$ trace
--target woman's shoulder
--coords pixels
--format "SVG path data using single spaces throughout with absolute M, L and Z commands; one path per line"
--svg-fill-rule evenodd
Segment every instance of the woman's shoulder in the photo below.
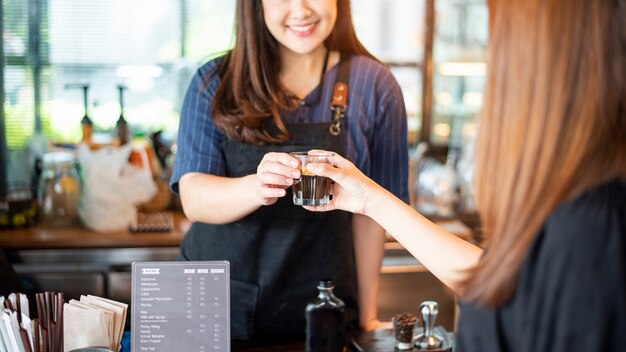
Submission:
M 606 223 L 606 219 L 613 217 L 624 220 L 621 222 L 626 222 L 626 179 L 614 179 L 591 188 L 570 200 L 564 202 L 555 209 L 548 218 L 548 223 L 560 224 L 563 223 L 570 223 L 578 225 L 597 225 Z
M 203 64 L 198 68 L 196 72 L 196 76 L 200 78 L 204 81 L 207 81 L 215 79 L 219 79 L 218 71 L 221 65 L 225 58 L 225 56 L 219 56 L 219 57 L 211 59 Z
M 576 197 L 561 204 L 550 214 L 544 225 L 544 230 L 547 235 L 545 241 L 547 246 L 557 249 L 566 247 L 571 251 L 582 251 L 588 253 L 605 247 L 615 245 L 617 241 L 622 244 L 626 243 L 626 179 L 615 179 L 603 183 L 584 192 Z
M 357 85 L 368 91 L 374 92 L 385 95 L 389 92 L 394 92 L 399 93 L 400 89 L 398 83 L 388 67 L 379 61 L 367 56 L 361 55 L 353 55 L 351 59 L 351 74 L 356 78 Z M 374 90 L 370 89 L 374 86 Z
M 224 59 L 224 55 L 210 60 L 198 67 L 194 74 L 192 75 L 189 87 L 189 90 L 193 92 L 203 92 L 202 94 L 208 92 L 210 93 L 216 90 L 220 81 L 219 68 Z
M 351 58 L 351 64 L 354 68 L 359 74 L 376 75 L 391 75 L 389 68 L 379 61 L 367 56 L 354 54 Z

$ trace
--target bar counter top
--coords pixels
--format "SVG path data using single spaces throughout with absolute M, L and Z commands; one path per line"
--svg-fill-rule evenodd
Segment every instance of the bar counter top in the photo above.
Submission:
M 367 332 L 355 332 L 351 334 L 356 345 L 349 346 L 343 351 L 359 352 L 357 351 L 374 352 L 393 352 L 398 350 L 394 348 L 394 339 L 392 330 L 388 329 L 380 329 Z M 300 342 L 284 343 L 280 344 L 274 343 L 263 344 L 259 343 L 246 343 L 238 341 L 233 341 L 230 349 L 234 352 L 278 352 L 285 351 L 294 352 L 305 352 L 305 346 L 304 342 Z M 444 342 L 447 351 L 452 351 L 454 348 L 453 338 L 455 333 L 447 332 L 447 342 Z M 424 351 L 417 348 L 406 350 L 407 352 L 416 351 Z
M 94 248 L 125 248 L 148 247 L 178 247 L 191 223 L 180 213 L 174 212 L 174 224 L 172 230 L 168 232 L 144 232 L 134 233 L 127 230 L 111 232 L 96 232 L 83 227 L 50 228 L 41 225 L 20 229 L 0 231 L 0 248 L 7 250 L 42 249 L 71 249 Z
M 39 225 L 20 229 L 6 230 L 0 230 L 0 248 L 7 250 L 58 249 L 75 249 L 124 248 L 157 247 L 178 247 L 185 234 L 191 225 L 191 223 L 182 212 L 173 212 L 173 226 L 171 231 L 165 232 L 143 232 L 135 233 L 127 230 L 110 232 L 97 232 L 81 226 L 56 228 Z M 466 240 L 471 240 L 471 230 L 458 221 L 436 221 L 436 223 L 448 231 Z M 396 242 L 393 238 L 389 237 L 387 242 Z

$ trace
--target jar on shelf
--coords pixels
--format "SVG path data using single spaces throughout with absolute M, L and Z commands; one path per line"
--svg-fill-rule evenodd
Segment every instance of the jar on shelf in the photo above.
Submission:
M 80 179 L 77 170 L 77 165 L 75 156 L 71 153 L 65 152 L 52 152 L 44 154 L 43 159 L 43 166 L 38 189 L 38 200 L 42 223 L 46 226 L 59 227 L 76 225 L 78 222 L 78 209 L 80 198 L 81 188 Z

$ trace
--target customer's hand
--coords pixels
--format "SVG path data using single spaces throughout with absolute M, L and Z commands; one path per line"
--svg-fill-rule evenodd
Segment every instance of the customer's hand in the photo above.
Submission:
M 292 185 L 295 179 L 300 178 L 300 172 L 298 168 L 298 160 L 286 153 L 276 153 L 272 152 L 264 155 L 257 168 L 255 189 L 259 197 L 259 200 L 262 205 L 269 205 L 273 204 L 281 197 L 286 196 L 286 189 Z
M 361 214 L 367 215 L 367 210 L 371 195 L 378 190 L 380 186 L 363 174 L 358 168 L 345 158 L 336 154 L 329 159 L 332 164 L 314 163 L 307 164 L 307 170 L 315 174 L 328 177 L 335 182 L 331 189 L 332 199 L 327 205 L 314 207 L 307 206 L 306 209 L 313 211 L 327 211 L 339 209 Z M 312 154 L 322 151 L 315 150 L 310 152 Z

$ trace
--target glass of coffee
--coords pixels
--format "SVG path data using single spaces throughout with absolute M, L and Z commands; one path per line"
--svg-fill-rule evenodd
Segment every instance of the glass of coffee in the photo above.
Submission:
M 329 178 L 315 175 L 306 170 L 307 163 L 330 163 L 330 159 L 335 153 L 308 154 L 307 152 L 293 152 L 289 154 L 299 160 L 299 168 L 301 172 L 301 177 L 295 180 L 292 186 L 293 202 L 295 205 L 306 206 L 322 206 L 327 204 L 330 199 L 330 193 L 331 181 Z

